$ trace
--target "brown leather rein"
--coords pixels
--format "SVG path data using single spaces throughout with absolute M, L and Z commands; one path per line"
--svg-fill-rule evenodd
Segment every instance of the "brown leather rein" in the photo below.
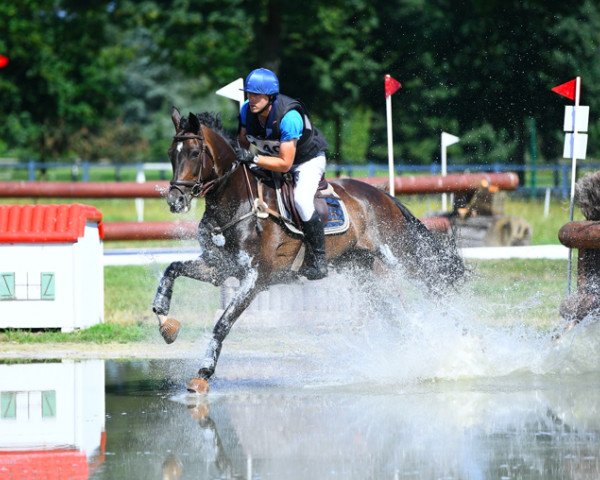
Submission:
M 183 195 L 184 191 L 179 187 L 190 188 L 190 194 L 194 197 L 204 197 L 211 191 L 221 184 L 242 164 L 238 161 L 234 162 L 229 170 L 222 175 L 208 181 L 203 180 L 200 176 L 205 164 L 206 155 L 211 155 L 203 136 L 198 134 L 188 134 L 184 135 L 175 135 L 173 139 L 179 141 L 184 141 L 192 139 L 200 140 L 201 146 L 201 161 L 202 165 L 198 174 L 198 178 L 194 180 L 170 180 L 170 189 L 177 189 Z M 251 187 L 248 172 L 248 167 L 243 164 L 248 196 L 248 200 L 251 206 L 251 211 L 237 218 L 233 219 L 225 225 L 221 226 L 215 226 L 209 225 L 213 234 L 219 234 L 241 221 L 254 215 L 259 218 L 267 218 L 269 214 L 280 217 L 278 213 L 268 207 L 263 198 L 263 194 L 262 183 L 257 179 L 258 185 L 259 198 L 255 198 Z M 216 174 L 213 157 L 213 166 L 211 172 Z

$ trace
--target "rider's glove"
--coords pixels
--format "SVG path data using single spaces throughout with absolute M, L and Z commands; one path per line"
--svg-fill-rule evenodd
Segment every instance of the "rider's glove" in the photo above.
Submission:
M 255 165 L 257 160 L 258 156 L 247 150 L 242 150 L 242 152 L 239 157 L 240 162 L 249 166 Z

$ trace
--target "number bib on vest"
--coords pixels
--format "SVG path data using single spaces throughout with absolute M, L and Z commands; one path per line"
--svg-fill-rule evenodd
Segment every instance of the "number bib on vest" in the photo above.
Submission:
M 246 135 L 248 141 L 252 145 L 257 149 L 259 154 L 270 156 L 278 156 L 280 151 L 280 141 L 276 140 L 266 140 L 255 137 L 251 135 Z

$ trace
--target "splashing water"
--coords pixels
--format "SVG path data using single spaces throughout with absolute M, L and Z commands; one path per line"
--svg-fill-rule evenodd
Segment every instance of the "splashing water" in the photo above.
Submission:
M 489 310 L 497 307 L 472 294 L 456 293 L 438 301 L 433 301 L 421 294 L 418 288 L 404 280 L 401 273 L 371 282 L 355 279 L 352 275 L 338 276 L 330 280 L 349 307 L 346 311 L 321 319 L 319 330 L 305 325 L 287 332 L 283 348 L 290 356 L 307 355 L 308 373 L 301 374 L 300 381 L 345 384 L 367 382 L 384 385 L 399 385 L 418 382 L 500 377 L 518 374 L 542 375 L 568 373 L 579 374 L 600 370 L 600 360 L 595 353 L 600 346 L 600 327 L 590 320 L 577 326 L 557 341 L 553 339 L 553 332 L 541 331 L 517 320 L 527 315 L 529 310 L 545 299 L 537 297 L 517 306 L 508 306 L 517 322 L 509 326 L 490 325 L 485 323 Z
M 550 300 L 540 293 L 519 304 L 498 304 L 466 288 L 436 300 L 423 293 L 425 289 L 407 280 L 404 272 L 368 274 L 350 271 L 343 274 L 333 274 L 325 280 L 307 283 L 304 294 L 314 312 L 297 311 L 282 327 L 280 311 L 267 313 L 249 312 L 239 320 L 226 340 L 216 375 L 262 382 L 308 385 L 359 385 L 365 382 L 384 387 L 430 382 L 493 378 L 517 375 L 583 374 L 600 370 L 600 325 L 589 318 L 555 341 L 552 332 L 527 325 L 527 318 L 537 305 Z M 185 310 L 214 312 L 206 295 L 189 295 Z M 203 339 L 198 341 L 190 358 L 200 356 L 212 330 L 212 320 L 209 320 Z M 510 316 L 510 325 L 499 325 L 490 320 L 499 311 Z M 184 295 L 173 297 L 181 304 Z M 197 290 L 198 284 L 190 280 L 191 287 Z M 298 306 L 280 305 L 292 310 Z M 557 311 L 555 323 L 561 322 Z M 328 308 L 324 308 L 326 302 L 333 302 Z

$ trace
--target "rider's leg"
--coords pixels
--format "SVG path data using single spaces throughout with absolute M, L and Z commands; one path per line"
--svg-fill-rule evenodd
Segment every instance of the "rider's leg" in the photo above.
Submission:
M 293 172 L 296 182 L 296 186 L 294 191 L 295 205 L 301 218 L 306 243 L 308 247 L 307 266 L 299 272 L 309 279 L 319 279 L 327 276 L 327 263 L 325 253 L 324 226 L 314 207 L 314 197 L 320 180 L 325 170 L 326 160 L 324 154 L 294 167 Z
M 324 236 L 324 226 L 316 210 L 308 221 L 302 221 L 303 229 L 305 240 L 309 248 L 309 255 L 307 258 L 308 262 L 306 268 L 300 270 L 300 274 L 304 275 L 307 279 L 312 280 L 323 278 L 328 274 L 327 262 L 325 253 Z

